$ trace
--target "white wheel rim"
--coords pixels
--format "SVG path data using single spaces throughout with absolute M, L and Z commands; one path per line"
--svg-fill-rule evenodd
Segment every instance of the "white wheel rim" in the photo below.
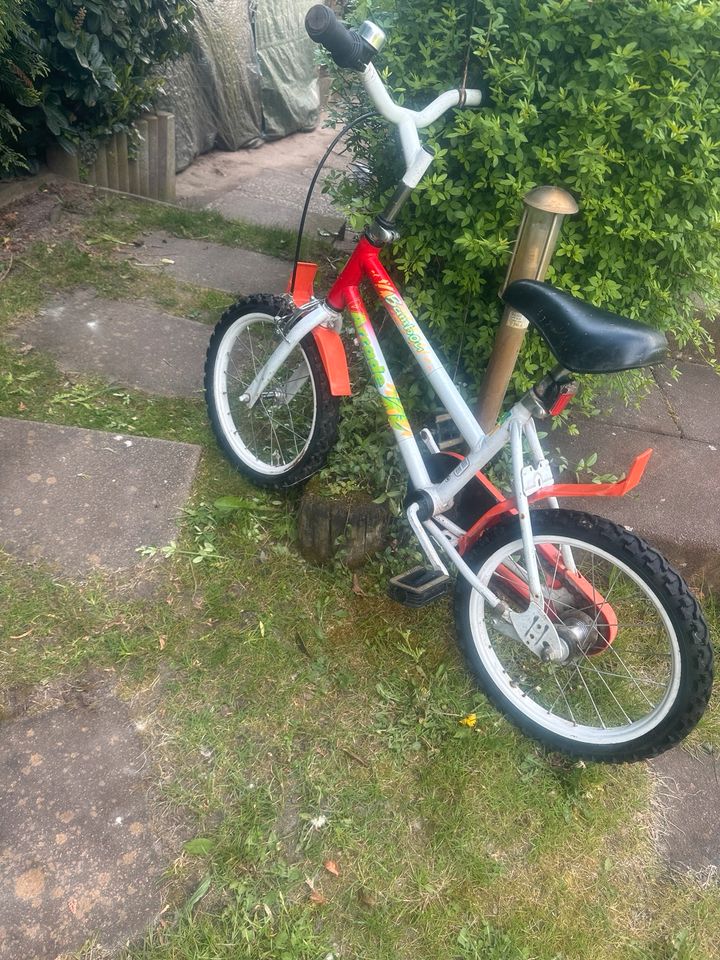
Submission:
M 223 435 L 237 457 L 255 471 L 270 476 L 288 473 L 305 455 L 314 432 L 317 416 L 317 398 L 315 385 L 306 354 L 300 346 L 292 352 L 281 369 L 290 364 L 300 355 L 304 360 L 312 393 L 312 421 L 305 441 L 302 447 L 293 458 L 280 464 L 273 465 L 258 457 L 243 440 L 239 433 L 232 413 L 228 386 L 229 372 L 233 351 L 240 336 L 251 324 L 275 325 L 275 318 L 263 313 L 250 313 L 240 318 L 228 328 L 219 345 L 213 371 L 213 394 L 219 422 Z
M 496 652 L 485 621 L 485 600 L 476 590 L 472 591 L 469 605 L 470 627 L 474 647 L 492 681 L 506 699 L 527 718 L 552 733 L 567 739 L 602 746 L 625 743 L 642 737 L 656 727 L 667 715 L 676 699 L 681 677 L 680 650 L 676 632 L 665 610 L 639 575 L 610 553 L 581 541 L 566 537 L 539 535 L 534 538 L 537 544 L 568 545 L 574 550 L 581 550 L 610 563 L 624 574 L 636 585 L 651 604 L 664 628 L 669 642 L 670 674 L 664 694 L 646 715 L 630 723 L 606 727 L 594 726 L 565 719 L 538 703 L 513 681 Z M 494 572 L 508 556 L 521 550 L 523 542 L 519 539 L 501 547 L 486 560 L 477 574 L 483 584 L 488 585 Z M 620 634 L 609 649 L 608 654 L 621 640 Z M 548 669 L 563 671 L 562 664 Z M 598 657 L 585 657 L 588 662 Z

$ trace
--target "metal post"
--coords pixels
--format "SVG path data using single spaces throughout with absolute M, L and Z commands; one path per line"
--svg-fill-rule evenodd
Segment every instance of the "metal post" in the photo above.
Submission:
M 525 208 L 507 274 L 500 294 L 513 281 L 519 279 L 532 279 L 543 280 L 555 248 L 564 216 L 578 212 L 578 204 L 567 191 L 557 187 L 541 186 L 530 191 L 522 198 Z M 478 402 L 478 419 L 484 431 L 489 432 L 496 424 L 529 322 L 516 310 L 506 307 L 503 313 L 493 348 L 481 386 Z

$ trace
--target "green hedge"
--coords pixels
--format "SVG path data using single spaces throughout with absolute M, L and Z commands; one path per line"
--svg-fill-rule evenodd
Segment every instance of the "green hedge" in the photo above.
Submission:
M 45 72 L 44 64 L 37 51 L 38 38 L 29 26 L 27 19 L 32 5 L 26 0 L 0 0 L 0 173 L 13 169 L 21 169 L 27 166 L 25 159 L 18 150 L 18 139 L 24 130 L 17 114 L 36 108 L 39 102 L 39 94 L 34 82 Z
M 30 4 L 20 0 L 0 0 L 0 11 L 12 14 L 0 29 L 0 77 L 12 74 L 22 82 L 0 87 L 0 168 L 11 169 L 40 157 L 49 140 L 54 138 L 69 150 L 127 128 L 144 107 L 148 107 L 160 81 L 158 67 L 185 48 L 188 25 L 195 12 L 194 0 L 38 0 Z M 3 51 L 3 29 L 8 40 Z
M 679 341 L 703 340 L 694 295 L 716 303 L 720 268 L 720 3 L 715 0 L 476 0 L 383 0 L 355 3 L 348 20 L 374 19 L 386 28 L 389 42 L 377 61 L 397 99 L 414 107 L 461 80 L 467 56 L 469 86 L 481 75 L 491 84 L 494 105 L 489 109 L 457 111 L 430 132 L 438 158 L 401 217 L 402 236 L 393 253 L 411 301 L 451 358 L 460 353 L 471 374 L 481 376 L 499 318 L 498 294 L 522 208 L 520 197 L 535 185 L 549 183 L 567 187 L 580 202 L 580 214 L 568 219 L 548 279 L 578 296 L 672 332 Z M 398 176 L 398 150 L 389 150 L 384 129 L 355 138 L 355 149 L 371 164 L 377 187 L 351 200 L 357 185 L 343 185 L 343 198 L 373 211 Z M 514 383 L 517 390 L 526 388 L 549 359 L 536 337 L 529 337 Z M 343 113 L 348 116 L 360 110 L 356 87 L 345 90 Z

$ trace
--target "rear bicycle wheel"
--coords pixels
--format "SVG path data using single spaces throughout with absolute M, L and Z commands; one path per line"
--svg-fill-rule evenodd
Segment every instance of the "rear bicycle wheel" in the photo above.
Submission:
M 458 642 L 472 673 L 491 701 L 524 732 L 554 750 L 586 759 L 610 762 L 634 761 L 657 755 L 683 739 L 697 723 L 706 708 L 712 688 L 712 652 L 707 627 L 699 607 L 683 580 L 656 551 L 635 535 L 605 519 L 567 510 L 542 510 L 533 512 L 533 531 L 545 597 L 545 607 L 571 652 L 566 662 L 543 662 L 519 641 L 509 636 L 503 622 L 493 617 L 482 596 L 459 577 L 456 585 L 455 610 Z M 493 528 L 465 558 L 477 576 L 517 612 L 528 605 L 517 585 L 526 579 L 519 523 L 513 518 Z M 570 548 L 578 571 L 603 603 L 588 602 L 562 574 L 562 548 Z M 610 643 L 601 623 L 601 615 L 617 626 Z
M 258 372 L 282 340 L 278 319 L 285 307 L 281 298 L 266 296 L 243 298 L 226 310 L 212 334 L 205 363 L 205 394 L 210 422 L 218 443 L 231 463 L 257 485 L 275 488 L 288 487 L 303 482 L 323 466 L 337 436 L 339 400 L 332 395 L 325 371 L 312 335 L 306 336 L 291 353 L 252 407 L 241 399 Z

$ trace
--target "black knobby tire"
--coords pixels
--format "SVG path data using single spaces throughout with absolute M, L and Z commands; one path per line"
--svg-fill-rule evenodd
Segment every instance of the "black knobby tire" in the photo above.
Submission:
M 312 414 L 312 421 L 302 450 L 288 463 L 266 462 L 247 445 L 257 441 L 246 425 L 240 425 L 230 410 L 230 397 L 238 398 L 243 386 L 230 382 L 222 366 L 233 338 L 249 331 L 253 323 L 258 324 L 263 335 L 270 337 L 275 327 L 275 318 L 286 312 L 286 303 L 280 298 L 267 295 L 255 295 L 240 299 L 224 312 L 211 337 L 206 357 L 204 382 L 206 403 L 211 426 L 220 447 L 233 466 L 257 485 L 270 488 L 286 488 L 302 483 L 323 466 L 336 440 L 339 415 L 339 398 L 332 395 L 328 379 L 313 336 L 307 335 L 290 355 L 281 370 L 289 369 L 294 362 L 308 371 L 312 392 L 306 391 L 305 403 Z M 268 408 L 263 399 L 253 409 L 259 428 Z M 270 352 L 266 347 L 262 363 Z
M 551 711 L 564 708 L 547 671 L 563 671 L 563 665 L 544 665 L 516 640 L 505 639 L 500 630 L 492 643 L 492 617 L 484 617 L 485 603 L 461 576 L 457 579 L 455 595 L 456 638 L 471 673 L 493 704 L 526 734 L 553 750 L 584 759 L 615 763 L 641 760 L 656 756 L 681 741 L 696 726 L 708 703 L 712 688 L 713 658 L 708 629 L 699 606 L 683 579 L 655 549 L 631 532 L 603 518 L 568 510 L 540 510 L 532 512 L 534 537 L 574 541 L 581 556 L 583 544 L 594 559 L 614 570 L 616 585 L 623 575 L 649 603 L 657 604 L 657 622 L 669 627 L 666 638 L 672 651 L 663 660 L 653 653 L 652 621 L 635 621 L 631 612 L 625 631 L 620 618 L 616 640 L 599 656 L 608 658 L 600 669 L 591 648 L 578 655 L 578 666 L 566 665 L 566 670 L 577 670 L 587 691 L 586 676 L 594 683 L 593 668 L 599 676 L 598 690 L 604 694 L 601 684 L 618 694 L 617 682 L 635 693 L 630 681 L 641 690 L 644 683 L 662 687 L 660 668 L 657 682 L 641 669 L 635 676 L 622 658 L 634 665 L 634 658 L 647 656 L 654 665 L 667 663 L 673 679 L 668 679 L 656 722 L 650 713 L 645 727 L 634 736 L 629 713 L 624 741 L 610 742 L 621 727 L 597 728 L 597 736 L 580 736 L 589 726 L 576 725 L 564 673 L 558 672 L 552 680 L 562 675 L 569 715 L 559 720 Z M 514 559 L 520 535 L 518 519 L 510 518 L 490 530 L 465 558 L 476 575 L 498 568 L 504 556 Z M 623 609 L 626 587 L 619 587 L 620 594 L 603 593 L 615 610 Z M 513 684 L 508 665 L 526 656 L 533 662 L 520 668 Z M 515 644 L 521 653 L 513 652 L 502 661 L 498 652 L 505 644 Z M 543 685 L 531 686 L 533 676 L 545 670 Z M 622 649 L 623 637 L 629 637 L 630 655 Z M 499 575 L 488 585 L 502 591 Z M 590 696 L 601 723 L 605 719 Z M 478 625 L 478 609 L 483 609 L 482 625 Z M 552 694 L 557 702 L 547 709 Z M 613 567 L 612 559 L 627 567 Z M 616 657 L 624 666 L 616 669 Z

